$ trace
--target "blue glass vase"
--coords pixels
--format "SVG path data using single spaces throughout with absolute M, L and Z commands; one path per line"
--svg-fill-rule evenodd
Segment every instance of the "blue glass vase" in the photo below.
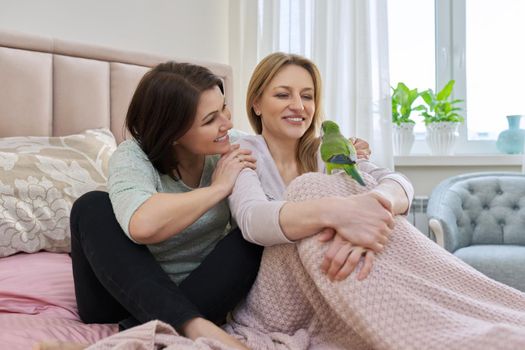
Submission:
M 520 121 L 523 115 L 509 115 L 507 117 L 509 128 L 501 132 L 498 136 L 496 144 L 497 147 L 500 152 L 510 154 L 519 154 L 523 153 L 524 142 L 525 138 L 525 130 L 520 128 Z

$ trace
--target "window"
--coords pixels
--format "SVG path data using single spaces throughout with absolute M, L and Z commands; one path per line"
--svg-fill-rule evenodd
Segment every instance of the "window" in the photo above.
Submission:
M 507 128 L 506 115 L 517 114 L 525 114 L 525 45 L 522 40 L 525 35 L 525 0 L 500 0 L 496 1 L 480 0 L 467 0 L 465 10 L 466 18 L 465 22 L 466 46 L 466 98 L 469 117 L 467 122 L 468 138 L 472 140 L 496 140 L 498 132 Z
M 467 118 L 460 131 L 460 141 L 455 153 L 497 153 L 495 142 L 499 133 L 507 127 L 506 115 L 515 114 L 525 114 L 525 45 L 521 42 L 525 34 L 525 0 L 388 0 L 390 65 L 391 86 L 402 80 L 411 88 L 422 90 L 430 87 L 435 91 L 441 89 L 448 80 L 455 79 L 454 98 L 464 99 L 462 114 Z M 424 127 L 419 117 L 416 129 L 416 148 L 421 153 L 426 153 L 426 146 L 424 142 Z
M 411 89 L 418 88 L 419 92 L 435 86 L 435 21 L 434 0 L 388 0 L 388 18 L 390 74 L 391 86 L 395 87 L 398 82 L 403 82 Z M 425 128 L 422 122 L 416 125 L 414 130 L 418 139 L 424 139 Z M 411 118 L 414 118 L 416 111 Z

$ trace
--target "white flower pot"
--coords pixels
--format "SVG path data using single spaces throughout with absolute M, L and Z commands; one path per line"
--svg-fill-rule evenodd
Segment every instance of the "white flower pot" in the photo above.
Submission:
M 426 134 L 426 141 L 432 155 L 453 155 L 457 140 L 459 136 L 458 129 L 460 123 L 452 122 L 440 122 L 438 123 L 431 123 L 426 126 L 427 133 Z
M 405 155 L 409 155 L 414 142 L 414 137 L 413 130 L 415 123 L 402 123 L 399 125 L 393 124 L 393 154 L 401 156 Z

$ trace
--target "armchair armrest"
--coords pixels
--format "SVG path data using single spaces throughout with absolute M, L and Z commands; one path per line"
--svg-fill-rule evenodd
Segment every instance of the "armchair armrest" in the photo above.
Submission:
M 437 187 L 432 193 L 429 199 L 427 210 L 427 215 L 429 222 L 429 226 L 436 238 L 436 243 L 451 253 L 461 248 L 469 245 L 470 241 L 469 237 L 460 234 L 458 226 L 458 221 L 461 213 L 454 209 L 461 206 L 461 198 L 455 195 L 446 188 L 445 189 Z
M 440 246 L 444 248 L 445 247 L 444 238 L 444 231 L 443 227 L 438 219 L 433 218 L 429 220 L 429 227 L 436 239 L 436 243 Z

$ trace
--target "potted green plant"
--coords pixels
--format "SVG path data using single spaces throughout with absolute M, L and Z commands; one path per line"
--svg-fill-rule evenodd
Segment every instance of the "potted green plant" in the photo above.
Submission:
M 394 155 L 408 155 L 414 142 L 414 137 L 413 130 L 415 122 L 411 117 L 412 112 L 419 110 L 424 110 L 424 106 L 420 105 L 416 107 L 413 107 L 415 101 L 420 95 L 416 89 L 409 89 L 404 83 L 399 82 L 395 88 L 392 87 L 392 114 Z
M 462 109 L 456 105 L 464 100 L 456 99 L 452 100 L 451 97 L 455 81 L 451 79 L 436 95 L 430 88 L 420 94 L 425 103 L 424 110 L 421 114 L 427 129 L 426 140 L 432 154 L 437 155 L 453 155 L 455 146 L 458 136 L 458 127 L 465 119 L 457 112 Z

